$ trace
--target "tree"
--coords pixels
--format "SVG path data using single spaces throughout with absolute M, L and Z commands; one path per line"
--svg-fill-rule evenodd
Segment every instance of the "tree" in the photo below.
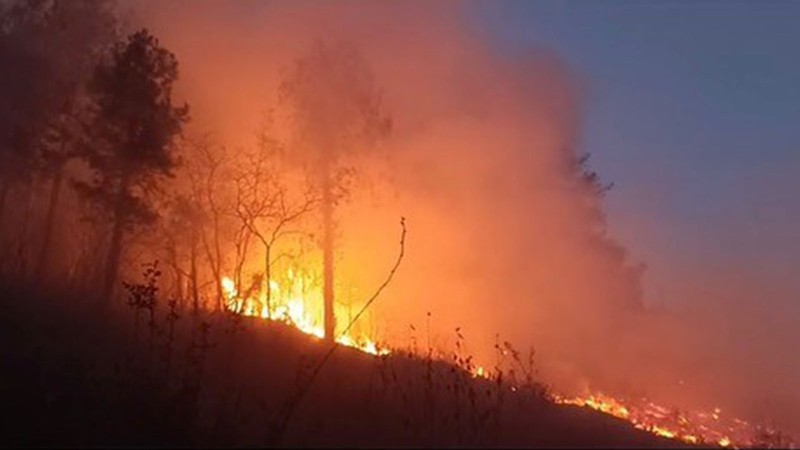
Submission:
M 161 228 L 159 235 L 167 255 L 167 261 L 173 270 L 176 290 L 175 295 L 180 302 L 184 301 L 183 279 L 187 277 L 189 293 L 192 303 L 192 310 L 195 315 L 199 312 L 200 304 L 200 297 L 198 277 L 198 266 L 197 262 L 200 231 L 204 225 L 202 213 L 194 202 L 187 196 L 179 194 L 169 197 L 166 207 L 168 219 L 160 221 Z M 181 255 L 180 248 L 188 248 L 189 267 L 188 272 L 181 267 Z
M 38 178 L 50 182 L 50 192 L 47 198 L 47 209 L 36 270 L 39 275 L 47 265 L 51 249 L 53 229 L 64 177 L 64 168 L 80 141 L 80 104 L 82 88 L 101 51 L 114 40 L 116 21 L 109 0 L 17 0 L 8 2 L 0 13 L 0 93 L 4 101 L 0 108 L 0 215 L 5 207 L 7 195 L 12 185 L 31 182 Z M 26 195 L 26 202 L 30 204 L 30 195 Z M 23 222 L 23 229 L 27 229 L 29 224 Z
M 189 139 L 187 149 L 190 155 L 184 168 L 187 174 L 190 191 L 189 199 L 198 216 L 197 228 L 212 277 L 216 295 L 216 306 L 219 311 L 224 309 L 223 301 L 224 296 L 220 282 L 222 278 L 223 255 L 222 246 L 223 210 L 218 197 L 224 189 L 227 179 L 226 169 L 229 161 L 225 156 L 225 148 L 215 144 L 209 135 L 195 140 Z
M 604 266 L 614 271 L 613 275 L 606 277 L 610 280 L 616 280 L 614 298 L 624 301 L 623 306 L 632 310 L 639 310 L 643 309 L 642 298 L 642 275 L 646 267 L 641 264 L 631 264 L 627 253 L 624 247 L 607 234 L 607 220 L 602 208 L 601 199 L 614 187 L 614 183 L 603 183 L 600 177 L 589 165 L 590 154 L 586 153 L 579 156 L 570 149 L 564 149 L 563 154 L 566 168 L 565 179 L 567 183 L 567 188 L 574 191 L 588 220 L 582 222 L 580 238 L 584 240 L 588 248 L 592 248 L 605 258 L 608 263 Z
M 47 121 L 48 113 L 52 106 L 51 99 L 54 78 L 50 75 L 54 69 L 46 53 L 46 18 L 47 14 L 45 1 L 13 2 L 3 10 L 0 19 L 0 68 L 0 87 L 3 100 L 0 104 L 0 215 L 4 210 L 12 184 L 29 180 L 35 160 L 36 138 L 41 135 Z
M 263 275 L 262 280 L 264 287 L 267 316 L 270 317 L 273 311 L 271 286 L 272 276 L 271 269 L 278 259 L 286 254 L 275 255 L 274 251 L 277 243 L 283 238 L 296 231 L 292 226 L 305 215 L 313 210 L 318 200 L 312 190 L 307 191 L 299 198 L 294 198 L 290 193 L 278 164 L 283 149 L 283 145 L 265 129 L 259 136 L 259 144 L 257 150 L 245 158 L 245 163 L 234 178 L 236 189 L 236 199 L 233 212 L 242 225 L 242 230 L 250 233 L 260 242 L 264 250 Z M 242 278 L 237 273 L 237 281 Z
M 391 121 L 383 112 L 381 96 L 375 86 L 370 72 L 365 62 L 353 48 L 347 45 L 329 45 L 317 40 L 308 54 L 297 60 L 290 74 L 281 84 L 280 95 L 282 103 L 291 111 L 300 138 L 301 154 L 321 194 L 323 266 L 325 338 L 333 341 L 335 330 L 334 303 L 334 259 L 335 207 L 343 195 L 341 175 L 350 169 L 344 165 L 344 156 L 371 148 L 376 140 L 387 135 L 391 127 Z
M 68 161 L 74 157 L 83 140 L 83 89 L 92 70 L 97 64 L 102 53 L 116 38 L 116 21 L 110 0 L 58 0 L 53 2 L 48 27 L 50 58 L 57 67 L 58 81 L 55 101 L 42 146 L 38 154 L 38 173 L 44 178 L 50 180 L 50 189 L 41 246 L 35 272 L 39 276 L 44 275 L 52 251 L 53 231 L 64 179 L 64 172 Z
M 160 46 L 158 40 L 144 29 L 115 44 L 108 60 L 99 65 L 88 87 L 93 106 L 93 119 L 89 129 L 90 141 L 81 155 L 93 172 L 93 180 L 77 184 L 78 190 L 108 216 L 112 225 L 111 234 L 102 283 L 102 295 L 107 302 L 110 298 L 118 276 L 125 236 L 136 226 L 151 223 L 158 217 L 148 200 L 148 195 L 158 189 L 160 180 L 171 175 L 177 162 L 173 154 L 175 140 L 188 118 L 188 105 L 173 106 L 172 89 L 178 75 L 178 64 L 174 55 Z

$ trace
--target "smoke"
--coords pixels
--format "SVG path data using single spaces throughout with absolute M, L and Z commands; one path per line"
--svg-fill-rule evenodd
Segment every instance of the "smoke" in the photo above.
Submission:
M 579 169 L 584 81 L 543 48 L 513 53 L 492 48 L 491 38 L 472 26 L 465 2 L 344 3 L 175 1 L 136 2 L 132 9 L 180 59 L 181 93 L 191 103 L 194 129 L 212 132 L 230 147 L 249 144 L 266 108 L 275 104 L 277 87 L 286 71 L 317 39 L 353 45 L 368 63 L 394 126 L 390 137 L 370 157 L 357 161 L 359 187 L 339 210 L 338 278 L 357 287 L 354 296 L 365 299 L 382 279 L 397 250 L 398 219 L 405 215 L 409 229 L 405 261 L 387 293 L 376 303 L 374 328 L 392 343 L 405 345 L 413 338 L 422 345 L 451 346 L 460 326 L 469 350 L 485 367 L 494 365 L 496 336 L 521 348 L 535 347 L 543 377 L 560 389 L 599 388 L 645 394 L 681 405 L 729 407 L 744 415 L 772 414 L 787 428 L 798 415 L 794 380 L 800 372 L 795 357 L 769 347 L 791 342 L 789 318 L 772 328 L 764 325 L 775 319 L 754 301 L 766 292 L 748 284 L 735 290 L 729 280 L 701 276 L 692 282 L 708 287 L 703 293 L 696 289 L 666 309 L 649 309 L 642 295 L 641 270 L 606 230 L 600 197 Z

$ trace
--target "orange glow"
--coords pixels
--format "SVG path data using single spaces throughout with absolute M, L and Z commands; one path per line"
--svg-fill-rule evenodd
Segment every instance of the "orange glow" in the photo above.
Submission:
M 720 409 L 716 408 L 711 412 L 700 412 L 681 414 L 642 398 L 637 402 L 614 397 L 599 392 L 582 397 L 568 397 L 552 395 L 554 403 L 589 408 L 628 421 L 636 428 L 665 438 L 678 440 L 691 444 L 702 444 L 713 443 L 726 448 L 737 448 L 753 446 L 755 428 L 741 419 L 724 419 Z M 286 277 L 287 283 L 283 285 L 274 280 L 269 281 L 271 308 L 266 307 L 266 291 L 244 299 L 237 293 L 235 281 L 228 277 L 223 277 L 221 283 L 226 299 L 226 305 L 229 310 L 248 316 L 282 322 L 296 328 L 302 332 L 320 339 L 324 337 L 322 302 L 322 293 L 317 289 L 308 290 L 304 288 L 312 283 L 289 270 Z M 377 343 L 372 337 L 363 334 L 353 335 L 348 333 L 336 337 L 336 343 L 373 355 L 386 355 L 391 353 L 390 349 Z M 474 378 L 490 378 L 491 374 L 482 366 L 476 366 L 469 371 Z M 512 393 L 519 390 L 514 386 L 510 386 Z M 336 311 L 342 315 L 345 311 Z
M 266 290 L 260 291 L 256 297 L 252 295 L 243 299 L 237 291 L 235 282 L 230 277 L 223 277 L 220 282 L 226 298 L 226 307 L 231 311 L 240 313 L 247 316 L 282 322 L 292 326 L 304 333 L 320 339 L 324 337 L 323 314 L 323 301 L 321 289 L 308 289 L 312 284 L 310 280 L 295 274 L 290 268 L 286 275 L 287 284 L 282 285 L 274 280 L 269 280 L 270 300 L 268 308 Z M 336 342 L 341 345 L 352 348 L 374 355 L 385 355 L 391 353 L 388 349 L 378 344 L 372 337 L 362 334 L 355 335 L 348 332 L 337 337 Z M 345 311 L 340 311 L 337 304 L 337 315 L 345 318 Z
M 590 408 L 630 422 L 637 428 L 666 438 L 679 440 L 691 444 L 713 444 L 728 448 L 739 448 L 757 446 L 757 428 L 741 419 L 724 417 L 720 408 L 716 408 L 711 412 L 685 412 L 673 411 L 642 398 L 638 401 L 613 397 L 599 392 L 582 397 L 564 397 L 554 394 L 553 399 L 556 403 Z
M 797 424 L 797 374 L 787 369 L 792 358 L 791 334 L 794 314 L 785 314 L 761 300 L 787 297 L 785 291 L 742 267 L 732 267 L 698 262 L 690 271 L 678 253 L 653 252 L 654 262 L 627 251 L 626 244 L 650 242 L 655 204 L 632 210 L 615 230 L 608 228 L 604 200 L 577 178 L 575 164 L 589 148 L 581 137 L 591 97 L 586 90 L 587 79 L 554 51 L 501 52 L 464 18 L 464 2 L 263 2 L 265 7 L 243 8 L 235 2 L 203 2 L 189 13 L 179 2 L 137 1 L 134 8 L 180 60 L 181 81 L 175 90 L 192 105 L 192 124 L 186 136 L 212 134 L 222 163 L 203 210 L 232 209 L 235 196 L 234 176 L 245 164 L 236 155 L 256 150 L 266 111 L 270 111 L 270 130 L 291 161 L 285 165 L 295 172 L 308 149 L 307 136 L 296 133 L 295 112 L 281 103 L 280 86 L 316 41 L 353 44 L 394 123 L 390 138 L 360 152 L 344 151 L 355 182 L 337 209 L 336 278 L 344 295 L 346 281 L 360 287 L 372 286 L 385 276 L 386 262 L 394 254 L 396 218 L 401 214 L 408 216 L 414 236 L 400 274 L 374 309 L 389 320 L 379 324 L 382 341 L 399 353 L 407 333 L 417 342 L 445 346 L 457 326 L 467 331 L 470 354 L 488 369 L 494 359 L 495 333 L 519 347 L 540 349 L 539 372 L 564 395 L 585 381 L 605 390 L 629 388 L 678 403 L 719 405 L 744 417 L 756 417 L 751 405 L 773 405 L 768 412 L 783 424 Z M 264 312 L 259 295 L 235 294 L 229 301 L 245 313 L 294 324 L 305 333 L 323 336 L 318 291 L 292 296 L 284 267 L 269 277 L 277 300 Z M 215 287 L 222 275 L 231 276 L 230 288 L 249 289 L 235 267 L 234 219 L 222 217 L 219 237 L 223 243 L 215 271 L 201 266 L 200 285 Z M 303 192 L 305 178 L 275 163 L 290 192 Z M 372 330 L 353 330 L 347 342 L 368 338 L 362 347 L 379 352 Z M 260 247 L 255 243 L 244 273 L 263 272 Z M 316 211 L 292 228 L 319 236 Z M 199 235 L 211 240 L 217 226 L 205 222 Z M 186 158 L 205 173 L 203 158 Z M 616 180 L 601 171 L 596 174 L 602 184 Z M 333 104 L 342 98 L 334 92 L 324 100 Z M 176 173 L 187 180 L 190 164 Z M 606 157 L 600 151 L 587 166 Z M 699 442 L 706 434 L 688 431 Z M 409 323 L 420 331 L 407 332 Z

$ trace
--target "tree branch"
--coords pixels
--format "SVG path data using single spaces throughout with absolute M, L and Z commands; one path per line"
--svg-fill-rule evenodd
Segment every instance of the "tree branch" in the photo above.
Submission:
M 328 360 L 340 346 L 334 341 L 330 348 L 314 368 L 306 382 L 298 388 L 294 395 L 285 401 L 282 411 L 282 416 L 278 417 L 276 428 L 276 439 L 281 440 L 293 413 L 302 400 Z M 386 279 L 378 288 L 340 335 L 340 336 L 347 332 L 355 322 L 378 297 L 382 291 L 386 288 L 393 278 L 404 256 L 405 240 L 407 231 L 405 224 L 405 218 L 401 217 L 400 225 L 402 229 L 400 241 L 400 251 L 396 261 L 389 273 Z

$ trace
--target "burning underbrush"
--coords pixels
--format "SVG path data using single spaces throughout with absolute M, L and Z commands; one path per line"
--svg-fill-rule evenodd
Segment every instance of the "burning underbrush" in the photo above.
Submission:
M 554 395 L 553 400 L 559 404 L 590 408 L 632 422 L 635 427 L 666 438 L 678 440 L 691 444 L 737 448 L 793 448 L 793 441 L 779 431 L 770 427 L 757 426 L 737 418 L 725 416 L 718 407 L 711 411 L 681 411 L 677 409 L 671 409 L 655 403 L 646 398 L 617 398 L 597 392 L 586 396 L 566 397 Z
M 238 294 L 235 283 L 230 277 L 224 277 L 220 282 L 226 298 L 226 306 L 229 311 L 246 316 L 254 317 L 281 322 L 296 328 L 304 333 L 320 339 L 324 338 L 322 296 L 320 292 L 310 291 L 304 287 L 311 283 L 289 271 L 287 277 L 288 283 L 284 287 L 272 279 L 269 283 L 269 294 L 265 290 L 260 293 L 257 298 L 252 297 L 242 298 Z M 336 338 L 336 342 L 344 346 L 354 348 L 373 355 L 382 355 L 390 353 L 387 348 L 378 344 L 374 339 L 363 334 L 362 335 L 349 334 L 342 334 Z M 267 303 L 266 296 L 270 296 L 271 301 Z
M 457 328 L 456 352 L 451 354 L 429 348 L 426 353 L 415 350 L 392 349 L 389 345 L 379 343 L 376 338 L 365 333 L 344 333 L 335 338 L 338 344 L 378 357 L 382 357 L 393 353 L 413 358 L 444 362 L 474 378 L 492 381 L 496 387 L 504 385 L 508 395 L 514 395 L 521 390 L 537 392 L 536 396 L 560 405 L 569 405 L 595 410 L 631 423 L 635 428 L 665 438 L 693 445 L 739 448 L 756 447 L 779 448 L 793 446 L 793 442 L 779 431 L 769 427 L 757 426 L 740 419 L 726 416 L 718 407 L 711 411 L 684 411 L 659 405 L 646 398 L 629 398 L 596 392 L 587 392 L 579 396 L 569 396 L 550 392 L 535 379 L 535 370 L 532 351 L 526 361 L 508 342 L 495 346 L 499 356 L 508 362 L 489 370 L 475 363 L 472 358 L 461 356 L 463 337 Z M 220 282 L 226 297 L 226 308 L 233 313 L 283 323 L 319 340 L 325 338 L 322 323 L 322 294 L 306 287 L 312 283 L 290 272 L 287 277 L 288 283 L 282 285 L 274 281 L 269 282 L 269 294 L 265 290 L 256 295 L 240 296 L 231 277 L 224 277 Z
M 15 411 L 14 419 L 0 427 L 5 443 L 96 445 L 195 445 L 376 446 L 409 445 L 652 447 L 718 446 L 725 447 L 785 447 L 793 444 L 780 433 L 724 417 L 718 409 L 710 413 L 673 411 L 643 399 L 636 400 L 596 393 L 574 398 L 554 393 L 538 380 L 533 350 L 524 355 L 507 342 L 497 342 L 497 364 L 489 369 L 468 356 L 460 328 L 453 351 L 392 347 L 351 323 L 340 326 L 335 345 L 325 340 L 319 324 L 321 299 L 304 286 L 303 276 L 287 275 L 288 284 L 269 283 L 271 293 L 238 294 L 233 279 L 221 279 L 226 309 L 192 308 L 188 303 L 160 297 L 157 264 L 145 268 L 143 283 L 126 283 L 129 307 L 105 312 L 96 310 L 97 299 L 84 293 L 48 294 L 36 286 L 3 288 L 5 308 L 0 308 L 3 373 L 0 386 L 16 386 L 8 395 L 7 407 Z
M 154 268 L 144 284 L 129 284 L 129 307 L 98 313 L 96 298 L 85 293 L 59 290 L 57 294 L 43 292 L 39 286 L 4 286 L 0 314 L 0 356 L 4 369 L 0 377 L 5 409 L 15 412 L 0 427 L 3 443 L 26 445 L 293 446 L 525 446 L 609 446 L 662 447 L 674 444 L 601 414 L 557 406 L 546 400 L 546 390 L 522 371 L 488 378 L 480 376 L 470 357 L 461 354 L 435 355 L 432 349 L 420 354 L 399 349 L 377 355 L 340 346 L 313 383 L 308 382 L 313 369 L 329 350 L 327 343 L 286 323 L 222 311 L 193 310 L 179 307 L 179 301 L 160 299 L 156 283 L 150 282 L 159 272 Z

